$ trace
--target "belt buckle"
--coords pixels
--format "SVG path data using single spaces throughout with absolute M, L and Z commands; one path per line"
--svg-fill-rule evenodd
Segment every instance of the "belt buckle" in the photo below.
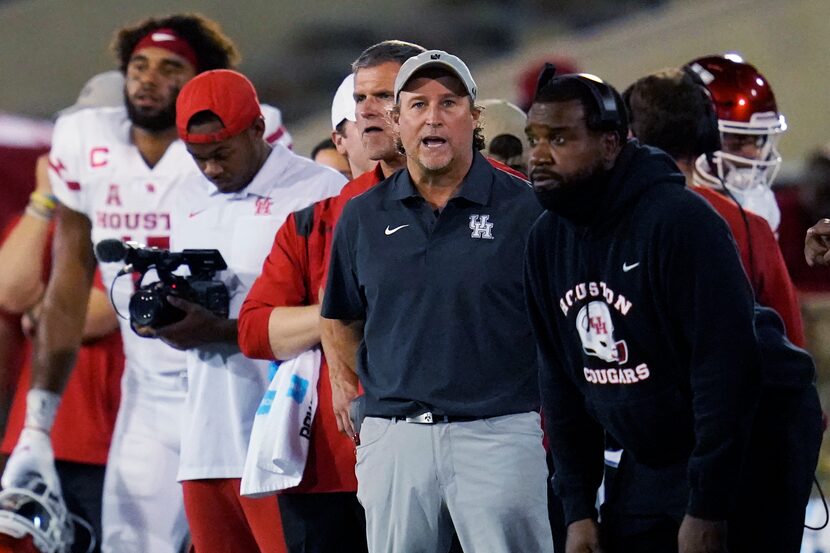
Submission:
M 434 418 L 432 412 L 426 412 L 419 415 L 411 417 L 406 417 L 405 420 L 407 423 L 424 424 L 434 424 Z

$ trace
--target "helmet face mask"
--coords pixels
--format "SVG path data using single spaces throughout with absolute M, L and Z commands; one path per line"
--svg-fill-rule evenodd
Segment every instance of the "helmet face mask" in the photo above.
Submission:
M 713 160 L 719 179 L 728 187 L 733 190 L 744 191 L 754 187 L 770 187 L 778 172 L 782 160 L 777 148 L 777 144 L 780 138 L 780 134 L 742 134 L 721 132 L 722 149 L 713 155 Z
M 0 534 L 24 541 L 32 541 L 37 550 L 43 553 L 68 553 L 73 541 L 73 526 L 66 507 L 59 493 L 49 488 L 41 478 L 35 476 L 23 487 L 12 487 L 0 491 Z

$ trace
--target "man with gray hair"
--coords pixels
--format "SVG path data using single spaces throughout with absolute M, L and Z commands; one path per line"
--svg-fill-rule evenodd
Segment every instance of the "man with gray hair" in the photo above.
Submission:
M 405 153 L 406 167 L 347 204 L 335 232 L 327 290 L 321 311 L 333 331 L 330 355 L 357 372 L 365 393 L 365 413 L 357 453 L 358 497 L 366 510 L 368 550 L 378 552 L 448 551 L 454 527 L 464 551 L 512 552 L 517 551 L 551 552 L 553 548 L 546 501 L 546 468 L 539 417 L 539 399 L 534 346 L 524 302 L 521 274 L 522 255 L 531 224 L 542 211 L 527 183 L 491 166 L 475 147 L 480 109 L 475 105 L 476 85 L 465 63 L 444 51 L 431 50 L 408 59 L 397 73 L 391 98 L 395 101 L 392 117 L 399 150 Z M 364 141 L 371 153 L 388 144 L 369 125 L 363 125 Z M 356 85 L 359 111 L 361 95 Z
M 314 216 L 314 225 L 322 226 L 321 233 L 327 233 L 324 246 L 323 273 L 327 267 L 331 243 L 331 233 L 347 201 L 371 188 L 405 165 L 405 158 L 397 149 L 388 114 L 393 106 L 393 92 L 395 79 L 403 63 L 408 59 L 425 51 L 422 46 L 397 40 L 386 40 L 365 49 L 353 63 L 355 112 L 357 130 L 363 145 L 365 154 L 374 165 L 372 169 L 349 182 L 343 189 L 338 197 L 321 203 L 319 216 Z M 322 343 L 326 352 L 332 388 L 332 400 L 338 428 L 353 438 L 356 433 L 349 415 L 351 401 L 358 396 L 358 377 L 349 364 L 331 355 L 334 351 L 330 346 L 331 324 L 323 318 L 321 325 Z M 320 284 L 325 284 L 325 274 Z
M 346 131 L 370 135 L 373 148 L 370 157 L 373 168 L 350 182 L 340 195 L 320 201 L 290 215 L 277 233 L 270 253 L 240 312 L 239 319 L 239 343 L 246 356 L 259 359 L 286 359 L 297 355 L 296 340 L 300 337 L 309 348 L 317 345 L 324 330 L 318 320 L 327 256 L 332 238 L 332 232 L 343 203 L 370 188 L 403 165 L 403 157 L 394 149 L 392 130 L 382 117 L 390 107 L 395 76 L 402 63 L 409 57 L 423 51 L 422 47 L 398 41 L 386 41 L 368 48 L 358 59 L 359 67 L 355 76 L 359 97 L 356 127 Z M 308 460 L 299 486 L 281 494 L 279 500 L 288 549 L 291 553 L 314 552 L 359 553 L 366 550 L 363 510 L 356 498 L 354 441 L 337 431 L 347 430 L 342 421 L 348 421 L 348 404 L 357 394 L 357 376 L 353 373 L 335 377 L 335 362 L 324 356 L 318 382 L 318 407 L 312 425 Z M 332 122 L 334 127 L 353 126 L 348 111 L 336 113 L 333 105 Z

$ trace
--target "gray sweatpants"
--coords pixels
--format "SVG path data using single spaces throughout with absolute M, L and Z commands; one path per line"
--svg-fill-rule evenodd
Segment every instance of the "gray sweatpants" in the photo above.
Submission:
M 539 413 L 531 412 L 474 421 L 424 425 L 371 417 L 365 419 L 360 433 L 361 443 L 357 450 L 358 497 L 366 512 L 368 546 L 371 553 L 442 553 L 449 550 L 454 526 L 465 553 L 553 553 L 553 544 L 547 510 L 547 473 Z

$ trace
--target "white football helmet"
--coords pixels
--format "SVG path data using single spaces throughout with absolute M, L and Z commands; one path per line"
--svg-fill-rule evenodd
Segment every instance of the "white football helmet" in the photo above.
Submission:
M 610 311 L 606 303 L 601 301 L 592 301 L 582 307 L 577 315 L 576 322 L 577 329 L 581 340 L 584 352 L 589 355 L 597 357 L 607 362 L 622 364 L 627 361 L 627 349 L 625 341 L 614 341 L 614 327 Z
M 32 543 L 39 553 L 68 553 L 73 543 L 74 532 L 73 523 L 60 493 L 50 488 L 39 475 L 35 475 L 22 487 L 11 487 L 0 491 L 0 532 L 3 536 L 19 542 L 21 552 Z

